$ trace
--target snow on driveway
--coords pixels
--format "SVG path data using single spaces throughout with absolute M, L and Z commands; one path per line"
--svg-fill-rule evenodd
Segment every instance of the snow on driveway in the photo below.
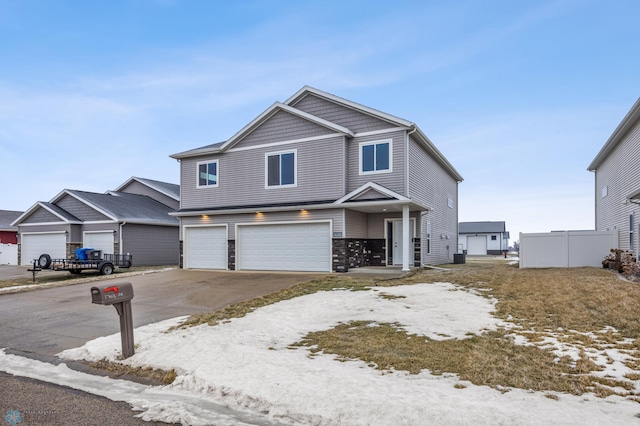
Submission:
M 135 333 L 137 348 L 135 355 L 125 361 L 133 365 L 176 370 L 179 375 L 172 385 L 154 388 L 131 384 L 132 389 L 113 384 L 122 381 L 100 378 L 99 393 L 112 399 L 129 401 L 148 420 L 180 421 L 184 424 L 236 424 L 251 423 L 257 418 L 285 424 L 338 425 L 506 424 L 513 425 L 554 424 L 622 424 L 637 423 L 640 405 L 620 397 L 598 398 L 592 395 L 574 396 L 557 393 L 559 400 L 550 399 L 543 393 L 513 389 L 506 393 L 461 381 L 454 375 L 433 376 L 426 371 L 416 375 L 376 370 L 361 361 L 338 362 L 333 355 L 320 355 L 310 358 L 308 348 L 289 348 L 309 332 L 329 329 L 341 322 L 362 321 L 399 323 L 409 333 L 423 335 L 433 339 L 464 338 L 466 334 L 495 329 L 501 325 L 490 313 L 495 309 L 493 301 L 448 283 L 435 283 L 382 288 L 377 286 L 369 291 L 334 290 L 307 295 L 261 308 L 243 317 L 213 326 L 204 325 L 165 333 L 170 326 L 180 323 L 180 318 L 138 328 Z M 115 360 L 120 352 L 120 335 L 116 334 L 91 341 L 80 348 L 64 351 L 60 356 L 68 359 Z M 26 375 L 33 366 L 14 366 L 25 359 L 0 353 L 0 371 L 11 365 L 13 374 Z M 246 413 L 244 419 L 223 414 L 218 418 L 213 414 L 215 403 Z M 73 387 L 75 382 L 84 382 L 75 375 L 53 374 L 51 381 Z M 176 394 L 181 397 L 169 403 Z

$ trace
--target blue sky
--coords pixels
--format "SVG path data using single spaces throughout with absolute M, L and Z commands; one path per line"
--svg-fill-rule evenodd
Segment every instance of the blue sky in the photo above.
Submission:
M 0 179 L 2 190 L 0 209 L 26 210 L 37 201 L 48 201 L 65 188 L 102 192 L 116 187 L 132 175 L 179 183 L 179 165 L 170 154 L 225 140 L 276 101 L 283 101 L 306 84 L 417 123 L 466 180 L 460 184 L 459 221 L 505 220 L 514 240 L 520 232 L 594 228 L 594 177 L 586 168 L 640 94 L 640 45 L 637 40 L 640 2 L 629 0 L 591 1 L 346 1 L 239 1 L 235 2 L 160 0 L 94 1 L 0 0 Z

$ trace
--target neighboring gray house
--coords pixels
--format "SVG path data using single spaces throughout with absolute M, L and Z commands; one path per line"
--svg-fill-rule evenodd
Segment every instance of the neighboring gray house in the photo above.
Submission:
M 181 209 L 174 214 L 181 222 L 181 267 L 188 268 L 345 272 L 350 268 L 368 265 L 399 265 L 406 271 L 412 266 L 452 262 L 457 246 L 458 187 L 463 178 L 414 123 L 310 87 L 304 87 L 283 103 L 276 102 L 228 140 L 173 155 L 181 164 Z
M 175 211 L 179 199 L 179 186 L 141 178 L 131 178 L 115 191 L 109 191 L 103 194 L 65 189 L 48 202 L 38 202 L 12 223 L 19 229 L 21 265 L 28 265 L 45 252 L 54 258 L 69 258 L 75 256 L 75 249 L 82 247 L 90 247 L 108 254 L 132 254 L 134 266 L 176 264 L 179 260 L 179 221 L 168 214 Z
M 469 255 L 497 255 L 501 254 L 508 249 L 509 232 L 506 231 L 506 225 L 504 221 L 483 221 L 479 222 L 460 222 L 458 231 L 459 235 L 458 241 L 459 245 L 459 251 L 465 251 Z
M 618 231 L 619 248 L 639 254 L 640 214 L 640 160 L 640 97 L 612 134 L 587 169 L 595 173 L 595 226 L 597 231 L 614 230 Z

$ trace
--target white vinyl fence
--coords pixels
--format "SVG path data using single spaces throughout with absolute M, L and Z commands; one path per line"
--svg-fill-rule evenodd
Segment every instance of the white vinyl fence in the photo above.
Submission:
M 0 265 L 18 265 L 18 244 L 0 244 Z
M 611 231 L 564 231 L 560 232 L 520 234 L 520 268 L 574 267 L 587 266 L 602 267 L 602 261 L 612 248 L 618 248 L 618 237 L 617 230 Z

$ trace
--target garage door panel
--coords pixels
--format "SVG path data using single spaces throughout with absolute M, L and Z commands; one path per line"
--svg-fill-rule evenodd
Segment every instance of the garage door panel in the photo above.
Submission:
M 287 224 L 247 225 L 238 227 L 238 269 L 254 270 L 320 271 L 326 272 L 331 270 L 331 248 L 330 227 L 329 223 L 315 223 L 311 224 Z
M 227 269 L 227 227 L 201 227 L 185 228 L 185 268 L 204 269 Z
M 472 255 L 487 255 L 487 240 L 486 236 L 468 236 L 467 239 L 467 254 Z
M 57 233 L 53 234 L 21 234 L 21 265 L 32 265 L 33 259 L 37 259 L 41 254 L 48 254 L 53 258 L 66 258 L 66 234 L 62 233 Z
M 91 248 L 95 250 L 101 250 L 103 254 L 114 254 L 114 231 L 106 231 L 104 232 L 97 232 L 85 233 L 83 237 L 83 246 L 86 248 Z

